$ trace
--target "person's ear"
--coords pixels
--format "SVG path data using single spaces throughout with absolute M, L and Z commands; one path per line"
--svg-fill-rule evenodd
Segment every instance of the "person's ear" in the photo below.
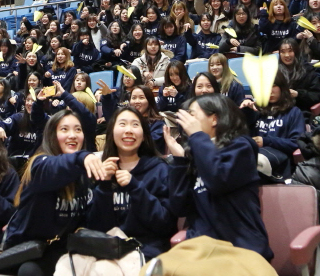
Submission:
M 217 126 L 217 118 L 216 114 L 213 114 L 211 115 L 212 119 L 212 126 L 213 128 Z

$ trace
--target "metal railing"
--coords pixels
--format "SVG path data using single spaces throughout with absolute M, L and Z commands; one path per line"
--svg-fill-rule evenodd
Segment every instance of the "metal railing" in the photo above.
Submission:
M 0 10 L 0 14 L 1 16 L 1 12 L 8 11 L 14 11 L 15 18 L 15 22 L 17 19 L 17 10 L 30 8 L 29 9 L 41 7 L 48 6 L 56 6 L 57 9 L 56 10 L 57 19 L 60 20 L 60 14 L 59 5 L 62 4 L 68 4 L 74 2 L 80 2 L 80 0 L 69 0 L 67 1 L 62 1 L 50 3 L 43 3 L 35 5 L 23 6 L 18 6 L 7 8 L 1 8 Z M 17 29 L 16 30 L 17 32 Z

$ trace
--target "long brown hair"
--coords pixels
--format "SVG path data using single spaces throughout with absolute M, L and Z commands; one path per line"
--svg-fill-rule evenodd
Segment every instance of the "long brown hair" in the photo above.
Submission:
M 274 23 L 276 19 L 274 13 L 274 6 L 279 3 L 283 5 L 284 7 L 284 18 L 283 22 L 286 23 L 290 22 L 291 20 L 291 16 L 286 3 L 284 0 L 272 0 L 269 9 L 269 16 L 268 18 L 271 23 Z
M 34 156 L 30 158 L 25 167 L 24 173 L 22 177 L 20 185 L 14 199 L 14 206 L 18 206 L 20 203 L 20 197 L 23 190 L 30 182 L 32 178 L 31 171 L 34 160 L 38 157 L 42 155 L 55 156 L 63 154 L 57 138 L 57 127 L 61 120 L 65 117 L 70 115 L 76 117 L 79 121 L 81 123 L 80 117 L 77 114 L 70 110 L 62 110 L 52 116 L 46 125 L 43 134 L 43 138 L 42 143 L 40 147 Z M 61 192 L 63 198 L 69 201 L 73 199 L 75 191 L 75 183 L 71 183 L 62 189 Z M 83 144 L 83 149 L 85 146 L 85 141 Z
M 54 72 L 58 69 L 60 68 L 64 70 L 64 71 L 68 71 L 71 67 L 74 67 L 74 63 L 72 62 L 70 53 L 68 49 L 64 47 L 60 47 L 59 49 L 58 47 L 57 53 L 54 60 L 52 68 L 53 73 Z M 66 57 L 66 60 L 64 64 L 59 64 L 57 60 L 57 57 L 58 53 L 61 49 Z

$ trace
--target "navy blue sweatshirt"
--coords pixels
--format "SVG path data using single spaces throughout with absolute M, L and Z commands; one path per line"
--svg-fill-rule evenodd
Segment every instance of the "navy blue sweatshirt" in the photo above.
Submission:
M 159 111 L 168 111 L 177 112 L 181 105 L 186 99 L 187 95 L 191 94 L 190 93 L 191 88 L 191 84 L 190 84 L 187 89 L 183 91 L 176 87 L 175 88 L 177 89 L 178 93 L 175 97 L 167 96 L 169 97 L 164 97 L 163 94 L 163 90 L 165 87 L 164 85 L 160 87 L 159 91 L 158 98 L 157 106 Z
M 105 118 L 106 122 L 108 122 L 112 116 L 114 112 L 118 107 L 118 106 L 120 99 L 121 92 L 121 88 L 117 88 L 117 90 L 107 95 L 102 95 L 100 99 L 101 103 L 102 103 L 103 117 Z M 129 101 L 129 96 L 128 99 Z
M 49 71 L 52 67 L 55 57 L 56 54 L 53 51 L 49 57 L 47 54 L 42 57 L 40 61 L 40 63 L 43 67 L 45 72 Z
M 16 111 L 16 105 L 12 105 L 9 101 L 10 98 L 1 103 L 0 104 L 0 121 L 1 119 L 3 120 L 14 114 Z
M 89 43 L 89 45 L 84 45 L 81 40 L 75 44 L 74 45 L 71 53 L 74 57 L 74 64 L 76 69 L 80 69 L 88 74 L 92 72 L 93 72 L 92 64 L 96 61 L 97 61 L 99 55 L 99 51 L 95 48 L 94 44 Z
M 19 205 L 18 210 L 14 217 L 8 226 L 8 233 L 6 243 L 7 248 L 22 242 L 36 239 L 45 241 L 48 239 L 52 239 L 62 231 L 66 226 L 65 235 L 73 232 L 79 227 L 85 216 L 88 197 L 88 183 L 85 170 L 83 166 L 84 160 L 89 153 L 85 151 L 80 151 L 70 154 L 64 154 L 56 156 L 49 156 L 43 155 L 36 157 L 32 165 L 31 172 L 31 180 L 22 192 Z M 61 190 L 71 183 L 75 183 L 75 195 L 71 203 L 61 197 Z
M 11 137 L 8 147 L 8 156 L 19 155 L 32 155 L 38 146 L 37 141 L 41 135 L 42 138 L 42 134 L 43 128 L 38 128 L 36 124 L 31 121 L 30 126 L 26 133 L 21 133 L 19 126 L 23 116 L 30 116 L 25 114 L 21 112 L 12 115 L 5 120 L 0 122 L 0 126 L 5 130 L 7 137 Z
M 141 57 L 141 52 L 143 49 L 143 45 L 141 42 L 140 44 L 136 43 L 133 44 L 128 41 L 126 41 L 127 46 L 123 48 L 125 49 L 124 50 L 121 55 L 121 59 L 126 60 L 130 62 L 133 62 L 133 60 L 139 57 Z
M 93 193 L 93 199 L 89 206 L 88 223 L 88 228 L 98 230 L 105 232 L 116 226 L 120 227 L 128 237 L 134 237 L 143 244 L 142 251 L 148 259 L 156 256 L 170 249 L 169 240 L 176 227 L 176 219 L 172 214 L 169 209 L 168 170 L 168 165 L 161 159 L 157 157 L 150 157 L 142 156 L 135 168 L 130 171 L 132 177 L 130 183 L 124 187 L 117 186 L 114 190 L 112 187 L 112 181 L 99 182 Z
M 18 68 L 17 61 L 14 57 L 10 60 L 5 62 L 6 61 L 0 61 L 0 75 L 1 77 L 5 77 L 9 74 L 14 72 L 12 71 L 18 71 Z
M 71 94 L 67 92 L 63 92 L 65 93 L 62 93 L 61 98 L 70 109 L 78 114 L 80 117 L 83 129 L 84 135 L 86 139 L 86 148 L 87 150 L 92 152 L 96 151 L 95 138 L 95 133 L 97 122 L 95 115 L 91 113 L 88 109 Z
M 11 167 L 9 167 L 8 171 L 3 178 L 0 183 L 0 226 L 1 228 L 7 224 L 16 209 L 13 206 L 13 201 L 18 188 L 20 183 L 19 177 L 15 170 Z
M 146 37 L 150 36 L 154 36 L 159 37 L 159 35 L 158 30 L 160 25 L 160 21 L 158 20 L 157 20 L 153 22 L 149 22 L 144 25 L 144 29 L 145 35 Z
M 221 35 L 215 33 L 205 34 L 201 31 L 197 34 L 193 34 L 189 28 L 188 30 L 185 34 L 186 41 L 192 46 L 192 50 L 191 59 L 198 58 L 206 58 L 208 59 L 212 54 L 217 53 L 220 51 L 217 49 L 212 49 L 205 45 L 208 43 L 212 43 L 218 46 L 221 39 Z
M 245 101 L 245 94 L 243 86 L 238 82 L 235 80 L 233 80 L 226 95 L 227 96 L 231 99 L 232 99 L 239 107 L 244 99 Z
M 118 49 L 116 48 L 112 48 L 114 47 L 111 43 L 111 42 L 106 39 L 102 39 L 101 42 L 100 47 L 100 51 L 102 55 L 102 59 L 106 60 L 106 62 L 111 62 L 120 61 L 120 57 L 118 57 L 114 54 L 114 50 Z
M 52 82 L 52 81 L 56 80 L 60 82 L 62 86 L 65 90 L 70 91 L 73 82 L 74 76 L 75 76 L 77 72 L 75 67 L 71 67 L 69 70 L 65 71 L 62 69 L 60 69 L 60 68 L 55 71 L 54 72 L 51 68 L 49 71 L 51 73 L 51 77 L 50 78 L 46 78 L 48 82 L 48 86 L 53 85 Z
M 276 116 L 272 116 L 260 115 L 257 120 L 256 124 L 255 135 L 263 137 L 263 146 L 268 146 L 276 149 L 287 154 L 292 159 L 292 154 L 298 147 L 297 140 L 301 134 L 305 132 L 305 123 L 303 115 L 301 111 L 298 107 L 293 107 L 284 114 L 280 114 Z
M 258 146 L 250 137 L 242 136 L 236 138 L 228 145 L 221 148 L 216 147 L 208 135 L 203 132 L 196 132 L 189 137 L 189 143 L 194 160 L 194 164 L 197 170 L 197 175 L 193 179 L 186 173 L 189 162 L 185 157 L 174 157 L 174 163 L 169 173 L 170 202 L 172 210 L 179 217 L 186 216 L 190 226 L 187 232 L 187 239 L 203 235 L 230 242 L 235 246 L 256 251 L 268 260 L 273 259 L 273 254 L 268 244 L 268 237 L 260 215 L 259 188 L 259 176 L 257 170 L 257 160 Z
M 272 23 L 268 20 L 268 16 L 269 16 L 266 10 L 261 10 L 260 13 L 259 27 L 259 31 L 267 35 L 267 41 L 265 42 L 264 49 L 264 53 L 271 53 L 271 52 L 279 50 L 279 49 L 282 39 L 291 37 L 292 38 L 296 38 L 296 34 L 300 31 L 297 28 L 297 24 L 293 19 L 288 23 L 284 23 L 283 21 L 279 21 L 277 20 L 273 23 Z
M 174 56 L 171 60 L 178 60 L 182 62 L 184 64 L 187 58 L 186 49 L 187 44 L 184 36 L 170 36 L 172 37 L 161 38 L 162 41 L 164 41 L 164 45 L 160 46 L 164 49 L 169 50 L 173 52 Z

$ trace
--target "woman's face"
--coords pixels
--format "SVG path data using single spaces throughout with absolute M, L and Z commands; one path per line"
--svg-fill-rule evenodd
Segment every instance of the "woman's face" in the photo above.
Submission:
M 239 9 L 236 14 L 236 19 L 237 23 L 239 23 L 241 25 L 245 24 L 247 20 L 248 16 L 243 10 L 244 9 Z
M 51 39 L 50 45 L 52 49 L 52 50 L 56 50 L 57 49 L 61 46 L 59 41 L 58 39 L 54 37 L 54 38 Z
M 147 11 L 147 17 L 149 21 L 149 22 L 153 22 L 157 20 L 157 16 L 156 12 L 152 9 L 149 8 Z
M 221 63 L 218 59 L 212 59 L 212 62 L 211 60 L 209 67 L 210 65 L 210 71 L 211 73 L 217 80 L 222 78 L 223 71 L 223 67 Z
M 121 21 L 126 22 L 128 22 L 129 18 L 128 17 L 128 11 L 125 9 L 124 8 L 121 12 L 120 17 Z
M 29 76 L 28 81 L 28 85 L 29 89 L 31 87 L 34 89 L 38 87 L 39 87 L 39 81 L 38 77 L 32 74 L 32 75 Z
M 137 0 L 131 0 L 131 5 L 132 7 L 136 7 L 138 5 L 139 1 Z
M 274 85 L 272 88 L 272 90 L 270 96 L 269 103 L 277 103 L 279 100 L 281 96 L 281 90 L 279 86 Z
M 29 66 L 35 66 L 37 62 L 37 55 L 35 53 L 29 52 L 26 57 L 26 61 Z
M 309 0 L 309 5 L 311 9 L 316 11 L 320 10 L 320 0 Z
M 4 54 L 2 55 L 6 55 L 8 52 L 8 46 L 4 46 L 4 45 L 0 47 L 0 51 Z
M 90 19 L 88 22 L 88 27 L 92 29 L 94 29 L 97 25 L 97 21 L 93 19 Z
M 31 51 L 33 46 L 33 41 L 31 39 L 27 39 L 25 42 L 25 47 L 26 51 Z
M 118 23 L 116 22 L 114 22 L 111 27 L 111 29 L 110 29 L 112 34 L 119 34 L 120 32 L 120 28 Z
M 34 101 L 33 100 L 31 94 L 30 94 L 26 97 L 25 104 L 25 108 L 28 114 L 31 114 L 32 109 L 32 105 Z
M 139 119 L 133 112 L 129 111 L 124 111 L 118 115 L 113 129 L 113 138 L 118 150 L 119 155 L 129 155 L 127 154 L 133 155 L 137 154 L 139 148 L 144 139 L 143 134 L 143 130 Z
M 57 26 L 55 22 L 51 22 L 50 24 L 50 28 L 51 32 L 54 32 L 52 33 L 57 32 Z
M 73 20 L 73 16 L 69 13 L 66 14 L 66 19 L 68 22 L 72 21 Z M 71 23 L 69 23 L 69 24 L 70 24 Z
M 171 24 L 166 25 L 164 27 L 164 31 L 167 36 L 172 36 L 174 32 L 174 26 Z
M 75 90 L 78 91 L 85 91 L 86 87 L 86 82 L 83 76 L 79 75 L 80 76 L 77 76 L 74 82 Z
M 63 117 L 59 123 L 56 130 L 57 135 L 57 139 L 61 150 L 64 154 L 77 152 L 78 151 L 82 149 L 84 139 L 84 135 L 82 129 L 81 124 L 78 119 L 74 116 L 73 115 L 70 115 Z
M 73 32 L 77 32 L 79 30 L 79 26 L 73 21 L 71 25 L 71 31 Z
M 134 80 L 125 75 L 123 75 L 123 85 L 127 88 L 132 88 L 134 85 Z M 132 73 L 132 70 L 130 69 L 127 70 L 131 73 Z
M 219 0 L 212 0 L 211 5 L 214 10 L 219 10 L 221 6 L 221 1 Z
M 46 14 L 42 16 L 44 17 L 41 18 L 42 25 L 43 24 L 45 25 L 49 23 L 49 19 L 47 15 Z
M 144 93 L 141 89 L 137 88 L 132 91 L 130 101 L 130 105 L 134 107 L 144 116 L 146 117 L 149 106 L 148 100 L 146 98 Z
M 87 7 L 84 7 L 82 11 L 82 16 L 88 17 L 87 16 L 89 15 L 89 11 Z
M 320 31 L 320 19 L 319 18 L 315 18 L 315 16 L 311 21 L 312 24 L 316 27 L 317 31 L 314 33 L 318 33 L 319 35 Z
M 26 32 L 27 30 L 27 29 L 24 23 L 21 23 L 20 28 L 21 32 Z
M 212 138 L 215 137 L 215 127 L 217 123 L 217 118 L 215 114 L 208 116 L 206 115 L 197 102 L 198 101 L 195 101 L 189 106 L 190 114 L 193 116 L 198 120 L 201 126 L 202 131 L 207 134 Z
M 85 39 L 89 40 L 90 38 L 90 36 L 86 34 L 82 35 L 80 35 L 80 40 L 84 40 Z
M 134 39 L 138 41 L 141 40 L 141 39 L 143 35 L 143 31 L 141 27 L 141 26 L 138 25 L 138 27 L 137 25 L 133 31 L 132 36 L 133 34 Z
M 289 66 L 293 64 L 295 59 L 295 54 L 293 50 L 291 45 L 287 44 L 282 44 L 280 48 L 280 57 L 282 62 L 287 66 Z
M 60 50 L 58 50 L 56 57 L 58 63 L 60 64 L 64 64 L 67 60 L 67 58 L 65 54 L 61 48 Z
M 115 16 L 119 16 L 121 11 L 121 9 L 119 5 L 116 5 L 114 8 L 114 14 Z
M 37 32 L 34 30 L 33 29 L 30 33 L 30 36 L 36 38 L 37 40 Z
M 170 80 L 175 86 L 179 86 L 181 83 L 181 79 L 179 75 L 179 71 L 177 67 L 171 67 L 169 70 L 169 76 Z
M 160 49 L 158 44 L 157 43 L 153 41 L 149 41 L 147 44 L 147 51 L 149 54 L 150 55 L 155 55 L 159 52 L 159 48 Z
M 4 85 L 1 81 L 0 83 L 0 94 L 2 95 L 4 91 Z
M 214 89 L 209 80 L 206 76 L 202 75 L 197 79 L 195 86 L 195 92 L 196 96 L 197 96 L 209 93 L 214 93 Z
M 274 12 L 275 15 L 284 15 L 284 7 L 282 3 L 281 2 L 277 2 L 277 4 L 276 2 L 273 8 Z
M 174 11 L 175 15 L 177 16 L 185 12 L 184 8 L 179 6 L 177 6 Z
M 209 31 L 212 23 L 206 16 L 204 16 L 201 18 L 200 25 L 202 29 L 202 30 L 207 31 Z

